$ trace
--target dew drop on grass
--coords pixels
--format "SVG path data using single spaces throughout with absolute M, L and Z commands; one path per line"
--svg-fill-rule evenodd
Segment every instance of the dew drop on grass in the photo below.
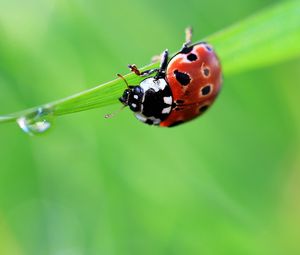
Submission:
M 33 136 L 41 134 L 48 130 L 51 127 L 53 119 L 53 115 L 51 109 L 47 108 L 43 108 L 41 107 L 34 112 L 21 117 L 17 119 L 17 123 L 22 130 L 26 133 Z

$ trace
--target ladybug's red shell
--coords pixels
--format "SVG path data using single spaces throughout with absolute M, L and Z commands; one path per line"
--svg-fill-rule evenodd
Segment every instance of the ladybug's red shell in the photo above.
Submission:
M 222 80 L 221 68 L 220 63 L 212 47 L 205 43 L 198 43 L 184 49 L 173 57 L 168 64 L 166 71 L 166 80 L 170 87 L 173 99 L 173 107 L 168 117 L 159 124 L 161 126 L 173 126 L 190 120 L 202 114 L 213 102 L 218 94 L 221 86 Z
M 124 105 L 129 107 L 140 121 L 150 125 L 157 125 L 167 127 L 171 127 L 190 120 L 202 114 L 213 102 L 217 96 L 221 86 L 222 78 L 220 63 L 212 47 L 205 43 L 197 43 L 193 45 L 186 43 L 181 50 L 168 63 L 168 50 L 164 51 L 159 69 L 152 69 L 141 72 L 134 65 L 130 65 L 131 70 L 139 76 L 149 76 L 141 81 L 139 85 L 128 87 L 119 99 Z M 149 75 L 153 73 L 157 73 L 153 78 Z

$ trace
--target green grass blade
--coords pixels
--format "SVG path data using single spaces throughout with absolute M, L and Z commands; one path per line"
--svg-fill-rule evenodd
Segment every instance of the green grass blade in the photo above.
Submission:
M 267 66 L 293 58 L 299 57 L 300 53 L 300 1 L 292 1 L 279 4 L 273 7 L 251 17 L 231 27 L 213 35 L 206 39 L 213 45 L 214 45 L 221 59 L 225 76 L 251 69 Z
M 293 58 L 299 57 L 300 53 L 300 1 L 291 1 L 289 2 L 283 2 L 265 10 L 237 24 L 204 39 L 213 45 L 222 63 L 225 78 L 231 75 L 248 70 L 267 66 Z M 54 116 L 58 116 L 100 107 L 116 103 L 126 86 L 121 79 L 116 79 L 112 81 L 61 100 L 40 106 L 41 107 L 52 108 Z M 0 117 L 0 123 L 5 122 L 14 121 L 20 117 L 35 112 L 39 107 L 34 108 Z M 142 79 L 131 73 L 125 76 L 130 84 L 137 84 Z M 143 69 L 157 67 L 158 63 L 142 68 Z

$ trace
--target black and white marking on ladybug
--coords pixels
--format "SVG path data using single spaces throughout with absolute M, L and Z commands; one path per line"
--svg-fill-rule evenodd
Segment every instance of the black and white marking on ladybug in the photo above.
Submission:
M 130 86 L 129 88 L 124 91 L 123 95 L 120 99 L 121 102 L 129 106 L 131 110 L 135 113 L 136 118 L 145 123 L 152 125 L 159 125 L 161 121 L 165 120 L 171 112 L 172 108 L 172 104 L 173 100 L 171 91 L 165 79 L 156 79 L 151 77 L 143 80 L 139 85 L 134 87 Z

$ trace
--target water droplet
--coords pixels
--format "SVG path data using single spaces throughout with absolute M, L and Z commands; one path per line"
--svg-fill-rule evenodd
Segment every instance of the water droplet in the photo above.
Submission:
M 106 114 L 105 113 L 104 118 L 109 119 L 107 118 L 112 118 L 113 116 L 113 114 Z
M 34 135 L 42 134 L 50 128 L 52 124 L 53 118 L 52 110 L 49 108 L 44 108 L 40 107 L 34 112 L 30 114 L 21 117 L 17 119 L 17 123 L 22 130 L 26 133 L 33 136 Z

